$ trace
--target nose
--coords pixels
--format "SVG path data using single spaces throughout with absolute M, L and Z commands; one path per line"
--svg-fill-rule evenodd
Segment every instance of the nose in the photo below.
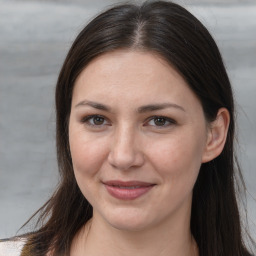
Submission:
M 108 156 L 108 160 L 109 164 L 113 166 L 115 168 L 121 170 L 128 170 L 132 168 L 133 167 L 139 167 L 143 165 L 144 163 L 144 155 L 142 149 L 142 145 L 139 146 L 138 137 L 137 135 L 136 137 L 136 132 L 132 131 L 132 129 L 127 127 L 128 128 L 123 128 L 116 132 L 113 139 L 111 144 L 111 148 Z

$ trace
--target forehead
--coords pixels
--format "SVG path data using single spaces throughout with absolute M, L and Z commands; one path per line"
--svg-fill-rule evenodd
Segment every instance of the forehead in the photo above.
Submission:
M 129 50 L 120 50 L 104 54 L 96 58 L 84 69 L 76 80 L 73 95 L 73 101 L 83 100 L 83 98 L 89 98 L 88 100 L 102 101 L 108 103 L 119 101 L 120 104 L 130 103 L 137 104 L 148 104 L 148 101 L 171 101 L 174 103 L 192 105 L 196 102 L 199 103 L 199 101 L 180 74 L 168 63 L 155 53 Z
M 139 76 L 143 76 L 144 80 L 148 78 L 148 80 L 153 78 L 157 78 L 164 74 L 170 74 L 169 78 L 172 76 L 173 79 L 182 80 L 184 84 L 185 82 L 176 70 L 165 60 L 158 54 L 154 52 L 135 50 L 123 50 L 116 50 L 111 52 L 105 53 L 93 59 L 81 73 L 76 81 L 83 79 L 83 77 L 89 78 L 92 76 L 100 78 L 104 78 L 109 80 L 113 77 L 116 81 L 119 78 L 131 79 L 135 79 Z M 124 73 L 120 72 L 122 71 L 127 71 Z

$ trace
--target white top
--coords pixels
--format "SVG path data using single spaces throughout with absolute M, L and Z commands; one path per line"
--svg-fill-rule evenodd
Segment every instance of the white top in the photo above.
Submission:
M 0 256 L 20 256 L 22 251 L 23 246 L 25 245 L 26 239 L 24 239 L 18 238 L 20 239 L 11 240 L 1 241 L 0 239 Z

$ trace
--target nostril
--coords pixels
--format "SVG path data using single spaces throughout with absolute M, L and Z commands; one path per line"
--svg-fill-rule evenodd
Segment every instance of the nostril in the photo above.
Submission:
M 118 151 L 113 152 L 113 151 L 109 153 L 108 160 L 109 164 L 116 168 L 116 169 L 123 170 L 127 170 L 131 168 L 132 167 L 136 167 L 141 166 L 144 162 L 144 158 L 142 153 L 141 152 L 131 151 L 126 152 L 116 150 Z
M 134 157 L 130 152 L 129 154 L 124 152 L 116 151 L 118 152 L 111 152 L 109 155 L 109 160 L 110 164 L 114 166 L 115 168 L 124 170 L 125 169 L 129 169 L 132 165 L 134 161 Z

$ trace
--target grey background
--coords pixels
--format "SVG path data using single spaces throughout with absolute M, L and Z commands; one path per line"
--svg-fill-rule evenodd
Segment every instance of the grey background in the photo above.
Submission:
M 59 70 L 72 41 L 78 33 L 92 16 L 110 4 L 122 1 L 84 1 L 80 0 L 72 1 L 50 1 L 0 0 L 0 238 L 8 237 L 16 234 L 19 227 L 43 204 L 53 191 L 58 179 L 56 164 L 54 134 L 55 130 L 54 107 L 54 88 Z M 256 173 L 255 169 L 256 149 L 256 105 L 255 101 L 256 91 L 256 0 L 185 0 L 176 2 L 181 3 L 191 11 L 209 28 L 217 42 L 223 55 L 234 88 L 238 110 L 238 129 L 240 145 L 238 149 L 248 190 L 249 223 L 255 233 L 256 211 L 256 188 Z

